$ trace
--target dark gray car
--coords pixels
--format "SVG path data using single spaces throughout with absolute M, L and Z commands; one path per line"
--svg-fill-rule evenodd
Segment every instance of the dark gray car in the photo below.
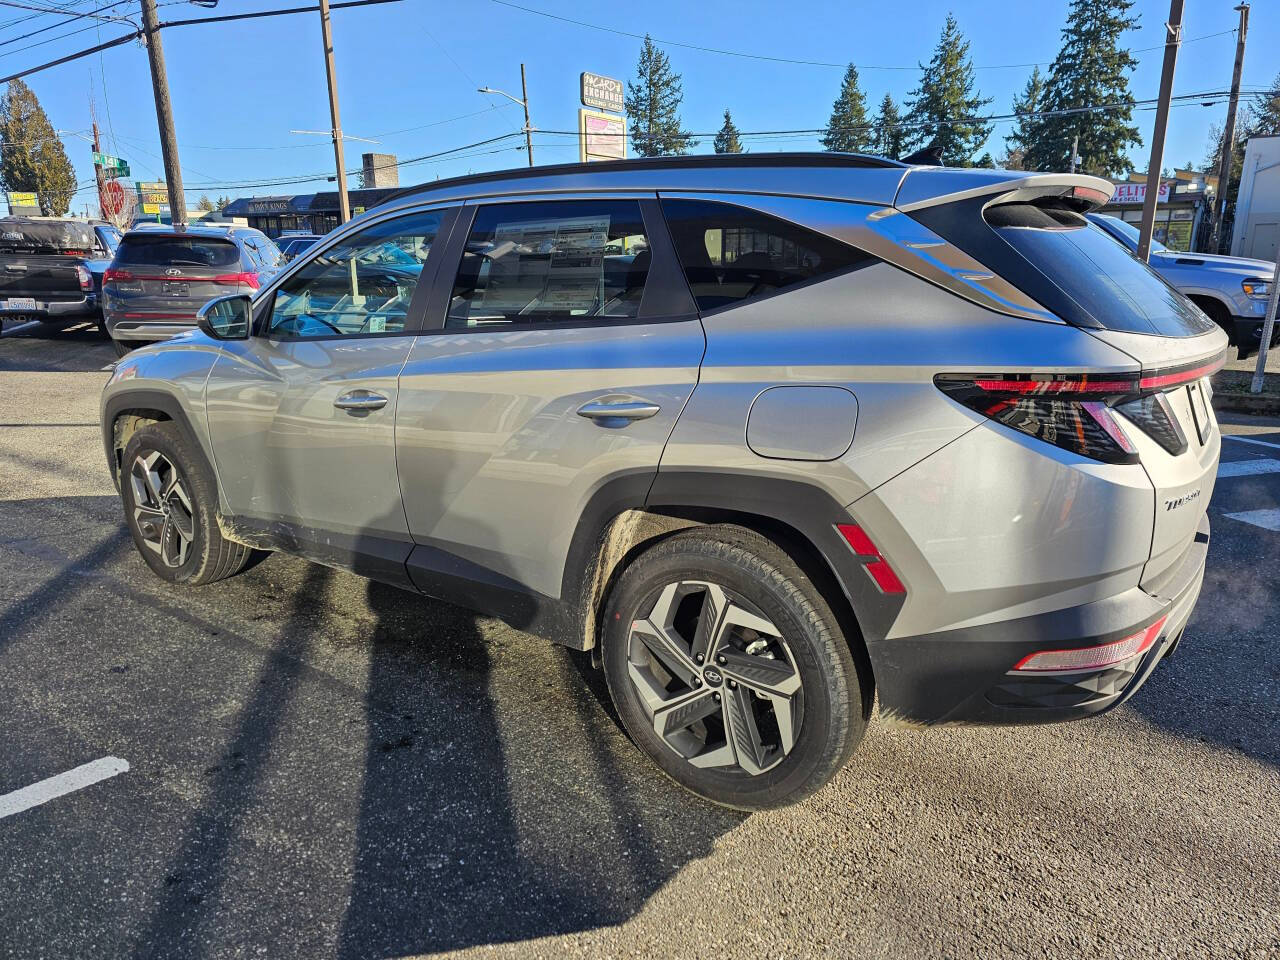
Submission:
M 184 228 L 139 227 L 124 235 L 102 282 L 102 303 L 105 326 L 121 356 L 140 343 L 159 341 L 195 327 L 197 310 L 210 299 L 227 294 L 254 293 L 284 265 L 276 244 L 257 229 L 237 226 L 189 226 Z

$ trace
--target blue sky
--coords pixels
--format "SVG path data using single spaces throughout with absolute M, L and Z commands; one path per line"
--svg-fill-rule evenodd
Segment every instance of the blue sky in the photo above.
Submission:
M 514 133 L 522 120 L 519 106 L 475 91 L 484 84 L 519 94 L 519 62 L 527 63 L 533 124 L 544 130 L 575 130 L 579 73 L 584 69 L 629 80 L 634 73 L 640 40 L 545 17 L 487 0 L 404 2 L 334 12 L 336 58 L 344 129 L 380 144 L 348 143 L 348 167 L 355 167 L 363 150 L 397 153 L 402 160 Z M 927 60 L 950 10 L 968 39 L 981 93 L 995 98 L 988 110 L 1005 114 L 1036 62 L 1051 62 L 1058 48 L 1068 0 L 859 2 L 782 3 L 654 0 L 640 4 L 603 4 L 581 0 L 518 0 L 523 6 L 629 33 L 651 32 L 655 39 L 783 58 L 857 64 L 870 106 L 888 92 L 900 103 L 919 81 L 917 62 Z M 324 130 L 329 119 L 317 16 L 303 15 L 169 30 L 164 37 L 183 170 L 191 205 L 200 194 L 254 195 L 304 193 L 333 188 L 322 179 L 332 168 L 332 151 L 326 137 L 293 135 L 290 129 Z M 145 51 L 133 43 L 27 78 L 65 142 L 82 182 L 91 178 L 89 100 L 95 101 L 105 149 L 129 160 L 136 179 L 161 179 L 162 170 Z M 718 130 L 727 106 L 742 131 L 812 128 L 824 125 L 841 80 L 841 68 L 749 59 L 666 45 L 674 67 L 684 77 L 684 125 L 698 134 Z M 1193 0 L 1188 6 L 1174 93 L 1227 89 L 1231 80 L 1236 0 Z M 112 24 L 57 40 L 84 20 L 0 47 L 0 72 L 11 72 L 115 36 L 121 28 Z M 1130 88 L 1138 99 L 1157 95 L 1167 0 L 1139 0 L 1140 25 L 1127 39 L 1140 58 Z M 525 163 L 519 137 L 401 169 L 402 184 Z M 1243 87 L 1265 87 L 1279 70 L 1280 2 L 1260 0 L 1253 5 Z M 1223 120 L 1226 106 L 1174 108 L 1164 166 L 1202 159 L 1210 124 Z M 545 134 L 535 136 L 535 158 L 539 163 L 576 160 L 576 140 Z M 296 5 L 279 0 L 221 0 L 218 14 Z M 160 0 L 162 19 L 211 15 L 181 0 Z M 747 144 L 755 149 L 817 149 L 815 137 Z M 44 18 L 0 28 L 0 42 L 57 20 Z M 244 187 L 234 185 L 293 176 L 321 177 L 297 185 Z M 1008 125 L 1001 125 L 988 144 L 998 157 Z M 1151 130 L 1153 112 L 1135 114 L 1145 136 Z M 1135 151 L 1138 170 L 1146 167 L 1145 146 Z M 76 197 L 77 210 L 93 198 L 88 189 Z M 81 0 L 78 9 L 91 9 L 106 0 Z M 4 24 L 26 11 L 0 11 Z M 711 151 L 709 136 L 697 151 Z

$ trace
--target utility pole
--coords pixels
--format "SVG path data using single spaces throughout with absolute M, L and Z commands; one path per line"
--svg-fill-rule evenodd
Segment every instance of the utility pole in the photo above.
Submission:
M 186 224 L 186 207 L 168 83 L 155 0 L 141 0 L 143 31 L 149 58 L 165 176 L 172 222 L 176 226 Z
M 319 5 L 331 117 L 331 126 L 335 157 L 341 224 L 350 220 L 350 207 L 346 182 L 343 136 L 341 127 L 336 76 L 334 62 L 329 0 L 319 0 Z
M 1173 82 L 1182 30 L 1183 0 L 1171 0 L 1160 88 L 1147 175 L 1137 256 L 1144 262 L 1148 262 L 1161 180 L 1163 152 Z
M 525 122 L 524 127 L 526 138 L 526 145 L 528 164 L 531 168 L 534 164 L 531 139 L 531 130 L 527 89 L 525 64 L 521 62 L 522 101 Z
M 1214 202 L 1213 226 L 1208 253 L 1219 254 L 1234 146 L 1235 126 L 1250 8 L 1246 1 L 1234 8 L 1239 12 L 1239 23 L 1231 89 L 1227 116 L 1222 136 L 1222 149 L 1218 169 L 1217 191 Z
M 98 191 L 99 215 L 102 219 L 107 219 L 105 210 L 102 203 L 103 195 L 103 185 L 104 179 L 103 170 L 97 159 L 101 152 L 99 129 L 95 118 L 92 122 L 93 148 L 95 156 L 94 164 L 95 178 Z

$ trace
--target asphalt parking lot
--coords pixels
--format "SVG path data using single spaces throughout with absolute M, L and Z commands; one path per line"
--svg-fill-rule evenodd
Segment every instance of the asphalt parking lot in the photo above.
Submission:
M 520 956 L 1278 956 L 1280 942 L 1280 422 L 1225 416 L 1222 472 L 1210 507 L 1213 537 L 1203 596 L 1180 650 L 1127 705 L 1093 721 L 1048 727 L 909 730 L 874 724 L 856 757 L 827 790 L 791 809 L 746 817 L 699 802 L 655 774 L 617 726 L 599 678 L 580 657 L 489 620 L 285 556 L 274 556 L 235 579 L 192 591 L 166 587 L 136 557 L 102 458 L 96 401 L 113 353 L 91 328 L 52 333 L 30 328 L 0 335 L 0 923 L 0 955 L 16 957 L 381 957 L 455 952 Z M 91 784 L 39 805 L 8 813 L 3 796 L 87 765 Z

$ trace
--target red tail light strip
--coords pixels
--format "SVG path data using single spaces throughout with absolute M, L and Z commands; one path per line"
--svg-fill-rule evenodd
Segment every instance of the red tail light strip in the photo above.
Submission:
M 1225 364 L 1226 356 L 1225 352 L 1207 363 L 1201 363 L 1191 367 L 1175 368 L 1163 371 L 1156 371 L 1142 376 L 1139 386 L 1142 391 L 1162 390 L 1192 382 L 1215 373 Z
M 1074 379 L 1041 380 L 1029 379 L 974 379 L 974 385 L 983 391 L 999 393 L 1033 394 L 1091 393 L 1096 394 L 1125 393 L 1136 390 L 1136 382 L 1131 379 L 1091 380 L 1087 374 Z
M 858 524 L 837 524 L 837 528 L 853 551 L 863 561 L 865 569 L 883 593 L 896 594 L 906 594 L 905 586 L 871 539 Z

